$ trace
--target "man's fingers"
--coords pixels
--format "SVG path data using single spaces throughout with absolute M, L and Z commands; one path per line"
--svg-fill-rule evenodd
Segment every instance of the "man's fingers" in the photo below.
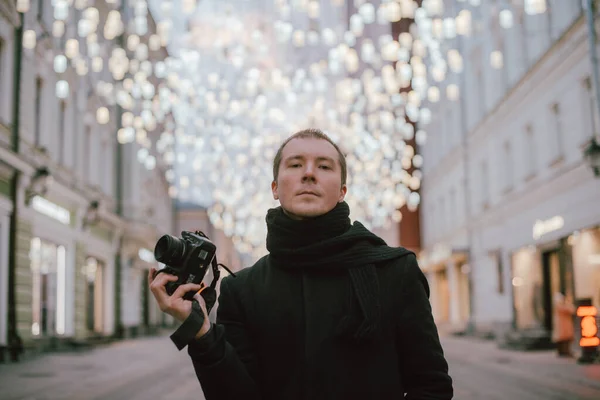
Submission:
M 164 273 L 160 273 L 150 282 L 150 286 L 151 290 L 159 290 L 166 291 L 165 286 L 168 282 L 175 281 L 179 278 L 177 276 Z
M 172 281 L 176 281 L 178 278 L 175 276 L 164 273 L 160 273 L 152 280 L 149 286 L 151 291 L 156 299 L 158 303 L 161 310 L 164 311 L 168 307 L 169 297 L 165 287 L 168 282 Z
M 180 285 L 173 294 L 174 299 L 175 298 L 179 297 L 183 297 L 187 292 L 200 290 L 202 286 L 198 284 L 188 283 L 189 284 Z

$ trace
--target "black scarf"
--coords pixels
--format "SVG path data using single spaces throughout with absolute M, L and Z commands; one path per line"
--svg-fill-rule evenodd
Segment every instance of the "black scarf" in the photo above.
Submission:
M 339 333 L 350 333 L 357 342 L 374 337 L 377 332 L 380 318 L 379 285 L 375 264 L 413 253 L 403 248 L 392 248 L 387 246 L 385 241 L 371 232 L 359 222 L 351 223 L 349 217 L 349 205 L 345 202 L 341 202 L 333 209 L 327 213 L 314 218 L 303 220 L 294 220 L 288 217 L 280 207 L 268 210 L 266 219 L 268 231 L 266 245 L 271 259 L 277 267 L 291 269 L 316 270 L 347 270 L 350 276 L 353 290 L 362 313 L 362 322 L 352 315 L 345 316 L 338 327 Z

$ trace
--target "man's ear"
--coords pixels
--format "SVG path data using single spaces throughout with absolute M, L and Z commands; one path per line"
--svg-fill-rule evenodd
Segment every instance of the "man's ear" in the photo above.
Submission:
M 343 184 L 340 190 L 340 196 L 338 200 L 338 203 L 343 201 L 347 192 L 347 188 L 346 184 Z
M 277 200 L 279 199 L 278 190 L 277 182 L 274 179 L 271 184 L 271 186 L 273 197 L 276 201 Z

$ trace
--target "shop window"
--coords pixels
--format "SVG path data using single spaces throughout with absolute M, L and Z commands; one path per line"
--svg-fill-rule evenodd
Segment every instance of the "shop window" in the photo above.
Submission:
M 575 296 L 578 299 L 591 299 L 594 306 L 600 309 L 600 228 L 582 230 L 575 233 L 568 238 L 568 242 L 571 246 L 574 278 Z
M 552 333 L 554 313 L 554 299 L 557 293 L 563 294 L 568 301 L 572 302 L 571 280 L 565 255 L 565 249 L 560 243 L 556 246 L 542 251 L 533 246 L 528 248 L 522 249 L 513 254 L 513 276 L 512 280 L 515 315 L 515 324 L 517 329 L 541 329 Z
M 86 327 L 89 332 L 103 333 L 103 322 L 104 314 L 103 305 L 104 299 L 103 295 L 104 275 L 104 267 L 103 263 L 93 257 L 88 257 L 83 268 L 83 273 L 86 289 L 85 288 L 86 298 L 85 306 L 86 318 Z
M 526 329 L 541 328 L 544 324 L 545 317 L 543 295 L 543 278 L 540 257 L 535 248 L 525 248 L 514 253 L 512 257 L 512 275 L 513 297 L 515 313 L 515 324 L 517 329 Z
M 450 295 L 448 278 L 447 273 L 445 269 L 436 272 L 436 282 L 438 290 L 438 313 L 437 318 L 439 322 L 445 322 L 449 321 L 450 315 Z
M 39 238 L 33 238 L 31 242 L 30 255 L 32 278 L 32 322 L 31 331 L 34 336 L 50 336 L 64 334 L 66 329 L 65 309 L 66 305 L 66 250 L 64 246 L 54 244 Z

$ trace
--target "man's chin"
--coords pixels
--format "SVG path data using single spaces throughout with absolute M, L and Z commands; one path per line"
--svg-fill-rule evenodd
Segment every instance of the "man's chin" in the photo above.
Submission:
M 296 205 L 284 211 L 292 218 L 295 219 L 305 219 L 317 217 L 321 215 L 325 214 L 329 211 L 323 205 L 311 204 L 304 204 L 300 205 Z

